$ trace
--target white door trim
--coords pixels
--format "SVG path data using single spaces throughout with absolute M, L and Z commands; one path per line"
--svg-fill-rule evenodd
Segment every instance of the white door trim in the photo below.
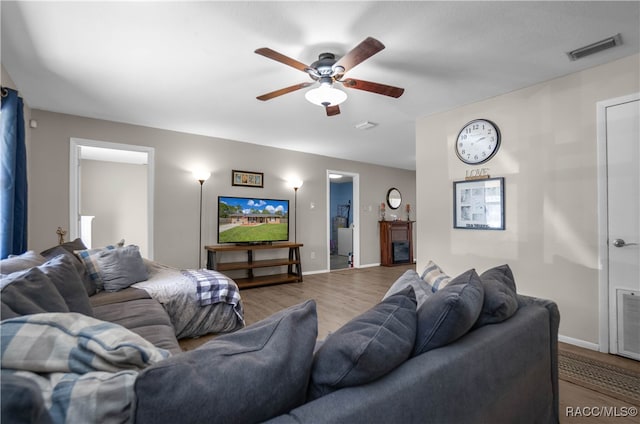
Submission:
M 327 247 L 326 252 L 327 269 L 331 271 L 330 261 L 331 219 L 331 212 L 330 207 L 331 203 L 330 196 L 330 186 L 331 180 L 329 174 L 339 174 L 352 177 L 353 187 L 352 212 L 353 238 L 353 268 L 360 268 L 360 230 L 359 183 L 359 174 L 347 171 L 333 170 L 326 170 L 326 221 L 327 225 L 326 242 Z
M 599 282 L 599 351 L 608 353 L 610 340 L 609 336 L 610 320 L 609 290 L 608 221 L 607 165 L 607 142 L 606 109 L 612 106 L 639 100 L 640 93 L 633 94 L 597 102 L 597 182 L 598 224 Z
M 154 224 L 153 220 L 154 214 L 154 155 L 155 149 L 151 147 L 133 145 L 77 138 L 70 138 L 69 202 L 69 239 L 73 240 L 79 236 L 80 202 L 80 185 L 79 180 L 80 176 L 78 171 L 80 164 L 80 147 L 85 146 L 147 153 L 148 162 L 147 167 L 147 209 L 148 213 L 147 220 L 147 232 L 148 244 L 147 253 L 148 259 L 154 259 Z

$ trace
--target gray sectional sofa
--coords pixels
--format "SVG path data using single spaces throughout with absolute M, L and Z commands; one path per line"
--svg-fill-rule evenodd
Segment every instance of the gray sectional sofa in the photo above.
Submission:
M 474 269 L 450 279 L 434 264 L 421 275 L 411 270 L 398 279 L 379 303 L 322 341 L 318 341 L 316 304 L 312 299 L 281 311 L 264 320 L 229 334 L 221 335 L 190 352 L 181 352 L 170 330 L 171 324 L 140 289 L 93 295 L 90 306 L 96 319 L 126 324 L 135 334 L 104 324 L 108 331 L 125 336 L 127 348 L 135 347 L 145 360 L 113 375 L 129 374 L 132 378 L 115 392 L 126 395 L 116 403 L 97 402 L 97 409 L 90 414 L 68 407 L 64 414 L 50 404 L 32 381 L 14 370 L 2 370 L 2 422 L 73 422 L 190 423 L 479 423 L 559 423 L 558 401 L 557 340 L 559 313 L 555 303 L 517 294 L 513 275 L 508 266 L 497 267 L 478 275 Z M 28 317 L 2 320 L 3 332 L 17 334 L 30 324 Z M 11 316 L 25 299 L 16 294 L 2 298 L 3 319 Z M 59 299 L 49 295 L 49 312 L 64 312 L 71 302 L 76 310 L 88 307 L 67 297 L 67 305 L 59 305 Z M 119 354 L 123 345 L 97 334 L 97 344 Z
M 120 325 L 140 335 L 158 347 L 177 353 L 181 351 L 173 326 L 167 313 L 161 304 L 152 298 L 143 290 L 130 287 L 116 292 L 96 291 L 87 275 L 86 269 L 72 251 L 86 248 L 77 240 L 44 251 L 39 254 L 31 251 L 16 257 L 0 261 L 0 273 L 8 275 L 22 271 L 28 272 L 16 282 L 3 287 L 0 297 L 0 318 L 5 319 L 28 314 L 51 312 L 77 312 Z M 53 286 L 47 283 L 53 282 Z
M 298 407 L 282 415 L 269 420 L 269 424 L 315 423 L 485 423 L 490 424 L 531 423 L 559 423 L 559 404 L 557 362 L 557 333 L 559 317 L 555 302 L 519 296 L 520 305 L 516 314 L 505 322 L 476 329 L 452 343 L 411 358 L 380 379 L 360 386 L 346 387 Z

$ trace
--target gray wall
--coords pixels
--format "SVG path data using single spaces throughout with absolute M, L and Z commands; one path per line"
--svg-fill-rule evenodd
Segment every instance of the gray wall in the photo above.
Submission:
M 212 171 L 210 179 L 204 183 L 203 220 L 203 244 L 216 244 L 217 195 L 226 195 L 287 198 L 293 203 L 293 190 L 286 185 L 286 179 L 296 176 L 305 182 L 298 192 L 298 241 L 304 243 L 302 250 L 303 272 L 327 270 L 327 197 L 326 169 L 360 173 L 360 208 L 358 212 L 361 222 L 361 265 L 376 264 L 380 261 L 377 205 L 383 202 L 388 188 L 394 186 L 400 188 L 406 202 L 415 204 L 415 172 L 232 141 L 55 113 L 33 109 L 32 114 L 39 127 L 33 131 L 29 154 L 30 174 L 29 246 L 36 251 L 57 243 L 55 231 L 58 226 L 69 229 L 69 141 L 71 137 L 153 147 L 155 151 L 155 190 L 154 251 L 156 260 L 180 268 L 196 267 L 198 263 L 198 223 L 199 185 L 190 174 L 195 167 Z M 231 173 L 233 169 L 264 172 L 264 188 L 231 187 Z
M 598 344 L 599 308 L 597 195 L 596 102 L 640 91 L 640 60 L 638 54 L 620 60 L 480 102 L 417 120 L 417 159 L 419 246 L 418 270 L 431 258 L 447 272 L 454 275 L 473 267 L 480 271 L 507 262 L 514 270 L 519 291 L 523 293 L 556 300 L 561 314 L 560 333 L 567 337 L 593 344 Z M 487 167 L 492 177 L 506 177 L 506 231 L 477 231 L 452 228 L 453 181 L 464 180 L 467 171 Z M 469 121 L 478 118 L 487 118 L 497 123 L 502 133 L 502 145 L 496 156 L 484 165 L 474 167 L 465 165 L 456 158 L 454 147 L 459 130 Z

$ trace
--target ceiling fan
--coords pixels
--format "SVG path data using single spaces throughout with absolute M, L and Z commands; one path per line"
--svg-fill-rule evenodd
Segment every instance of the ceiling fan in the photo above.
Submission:
M 294 68 L 307 73 L 314 82 L 304 82 L 267 93 L 257 97 L 258 100 L 265 101 L 318 83 L 318 87 L 308 91 L 305 95 L 306 99 L 312 103 L 325 107 L 327 116 L 334 116 L 340 113 L 339 104 L 348 98 L 344 91 L 334 88 L 334 83 L 340 83 L 343 87 L 361 90 L 397 98 L 403 94 L 404 89 L 383 84 L 350 78 L 344 78 L 345 73 L 367 59 L 385 48 L 381 42 L 371 37 L 368 37 L 344 56 L 337 59 L 334 53 L 320 53 L 318 60 L 310 65 L 306 65 L 298 61 L 266 47 L 255 50 L 256 53 Z

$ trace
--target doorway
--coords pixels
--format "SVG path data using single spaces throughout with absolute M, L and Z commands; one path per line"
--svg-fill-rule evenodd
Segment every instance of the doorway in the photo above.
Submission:
M 358 174 L 341 171 L 327 170 L 328 238 L 327 236 L 329 271 L 351 268 L 359 267 L 359 227 L 358 204 L 359 178 Z
M 70 239 L 81 238 L 88 247 L 102 246 L 115 243 L 122 239 L 128 244 L 137 244 L 143 257 L 153 259 L 153 232 L 154 148 L 147 147 L 73 138 L 70 141 Z
M 601 102 L 597 104 L 598 120 L 598 169 L 599 251 L 602 265 L 599 273 L 600 297 L 600 350 L 640 360 L 640 245 L 640 179 L 640 148 L 638 144 L 640 137 L 640 94 L 636 94 Z

